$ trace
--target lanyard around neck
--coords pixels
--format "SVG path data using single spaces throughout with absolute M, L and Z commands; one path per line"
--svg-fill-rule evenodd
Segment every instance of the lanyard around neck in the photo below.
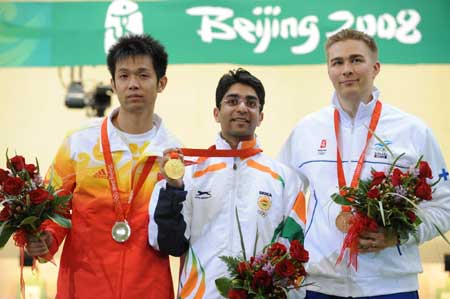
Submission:
M 207 149 L 200 149 L 182 148 L 181 150 L 184 156 L 207 157 L 238 157 L 244 159 L 255 155 L 263 151 L 262 149 L 253 147 L 249 148 L 242 149 L 218 150 L 215 145 L 214 145 Z
M 101 133 L 101 140 L 104 158 L 110 187 L 116 215 L 116 219 L 119 221 L 123 221 L 126 220 L 133 200 L 140 190 L 152 167 L 156 159 L 155 156 L 148 157 L 145 163 L 141 174 L 136 185 L 131 191 L 129 197 L 128 202 L 123 210 L 120 200 L 120 196 L 115 169 L 110 146 L 107 129 L 107 118 L 105 118 L 102 124 Z M 136 173 L 137 165 L 133 172 L 132 179 L 132 186 L 133 184 Z
M 377 100 L 370 122 L 369 129 L 367 134 L 366 143 L 360 156 L 354 173 L 350 187 L 356 188 L 358 185 L 362 170 L 367 149 L 371 138 L 376 129 L 381 114 L 382 106 L 381 101 Z M 335 107 L 334 116 L 334 125 L 336 138 L 337 156 L 337 172 L 339 187 L 341 195 L 344 195 L 343 187 L 347 186 L 343 168 L 343 163 L 342 158 L 339 147 L 339 139 L 340 117 L 339 111 Z M 342 206 L 343 210 L 347 211 L 351 208 L 348 206 Z

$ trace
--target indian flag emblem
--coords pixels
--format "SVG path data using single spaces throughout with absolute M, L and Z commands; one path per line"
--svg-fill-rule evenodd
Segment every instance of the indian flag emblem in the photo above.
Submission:
M 258 203 L 259 211 L 261 215 L 265 216 L 267 211 L 271 208 L 272 203 L 271 202 L 271 198 L 267 196 L 261 196 L 260 198 L 259 196 Z

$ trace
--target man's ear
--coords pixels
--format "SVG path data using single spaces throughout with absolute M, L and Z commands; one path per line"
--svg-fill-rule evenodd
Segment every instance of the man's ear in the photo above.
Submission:
M 258 121 L 257 126 L 261 126 L 260 125 L 264 118 L 264 112 L 261 111 L 259 115 L 259 117 Z
M 216 107 L 214 107 L 213 112 L 214 117 L 216 122 L 219 123 L 220 123 L 220 120 L 219 116 L 220 110 Z
M 168 79 L 167 76 L 164 76 L 160 78 L 158 82 L 158 87 L 157 89 L 158 93 L 162 92 L 165 88 L 167 84 Z
M 374 65 L 373 66 L 374 74 L 374 78 L 379 74 L 381 66 L 379 61 L 376 61 Z
M 116 93 L 116 90 L 114 78 L 111 78 L 110 81 L 110 83 L 114 93 Z

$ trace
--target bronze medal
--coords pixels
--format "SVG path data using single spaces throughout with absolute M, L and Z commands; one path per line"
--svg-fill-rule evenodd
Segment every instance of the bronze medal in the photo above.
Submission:
M 117 221 L 114 225 L 112 229 L 112 237 L 115 241 L 119 243 L 123 243 L 128 240 L 131 234 L 131 229 L 129 225 L 126 221 Z
M 349 231 L 350 225 L 349 221 L 352 216 L 352 214 L 351 212 L 341 211 L 336 218 L 335 222 L 336 226 L 341 232 L 346 233 Z
M 170 158 L 164 165 L 164 170 L 168 178 L 175 180 L 179 179 L 183 177 L 185 171 L 185 167 L 183 162 L 179 159 Z

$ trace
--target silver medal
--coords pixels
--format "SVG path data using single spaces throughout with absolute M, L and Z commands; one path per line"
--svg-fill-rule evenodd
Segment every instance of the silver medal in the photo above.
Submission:
M 117 221 L 114 225 L 112 229 L 112 237 L 116 242 L 121 243 L 122 243 L 128 240 L 131 234 L 131 229 L 129 225 L 126 221 Z

